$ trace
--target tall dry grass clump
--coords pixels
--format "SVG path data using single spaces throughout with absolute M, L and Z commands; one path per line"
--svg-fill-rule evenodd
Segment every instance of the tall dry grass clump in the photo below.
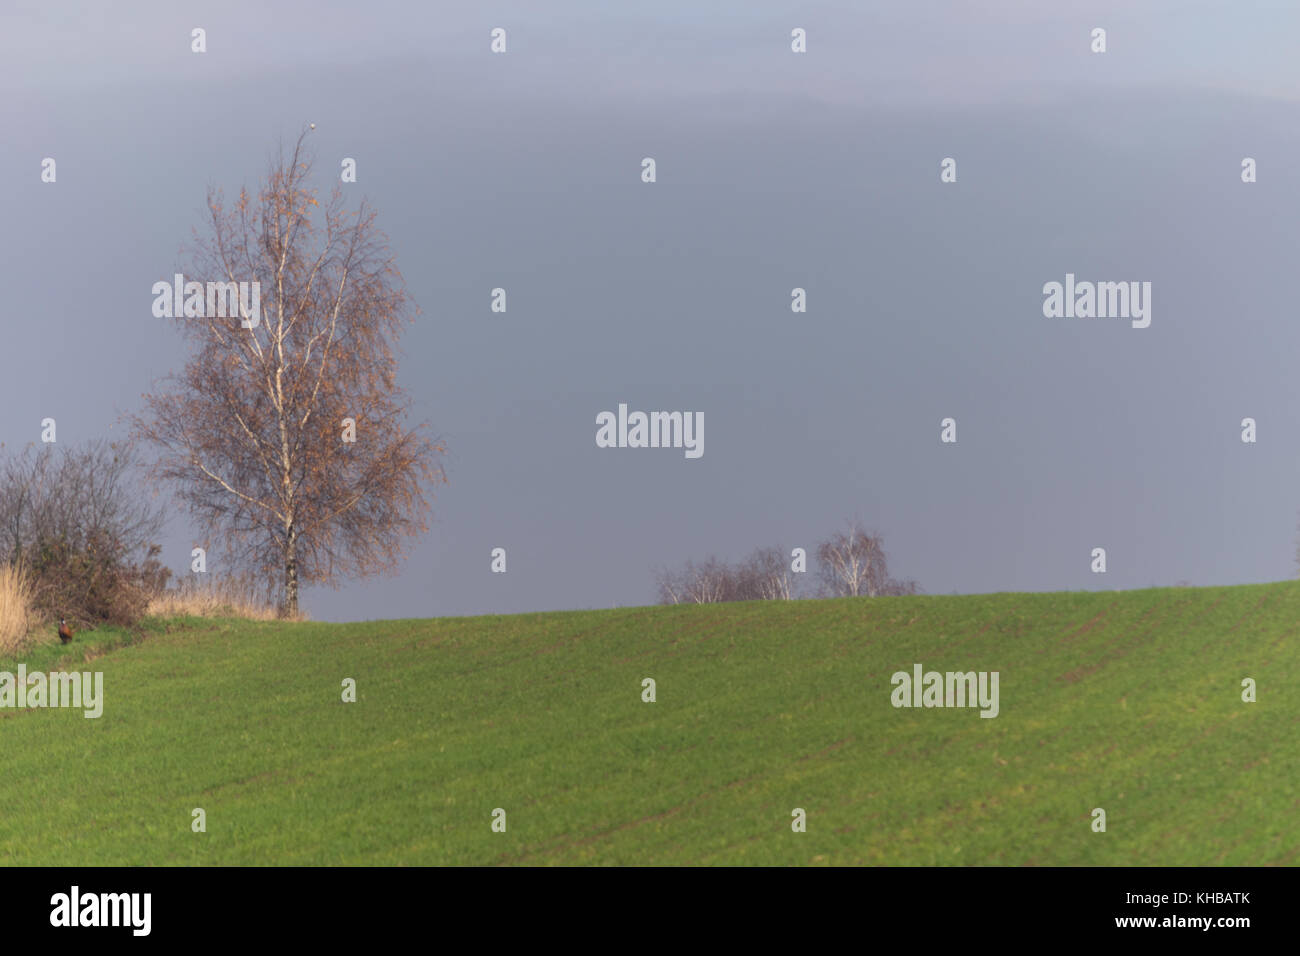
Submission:
M 33 622 L 31 581 L 20 567 L 6 564 L 0 567 L 0 654 L 16 651 L 26 643 L 29 627 Z
M 176 617 L 189 616 L 213 618 L 226 617 L 265 621 L 284 619 L 276 602 L 262 589 L 249 580 L 235 577 L 217 578 L 207 575 L 182 578 L 176 587 L 167 588 L 156 595 L 147 606 L 146 615 L 154 617 Z M 299 614 L 293 619 L 304 620 L 306 615 Z

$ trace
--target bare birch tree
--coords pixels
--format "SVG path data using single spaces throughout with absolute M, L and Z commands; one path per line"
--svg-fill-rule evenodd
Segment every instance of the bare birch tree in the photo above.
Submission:
M 656 576 L 659 600 L 663 604 L 694 603 L 715 603 L 758 600 L 789 600 L 796 590 L 782 548 L 757 548 L 745 562 L 733 566 L 712 556 L 699 563 L 688 560 L 680 570 L 661 569 Z
M 396 382 L 395 345 L 412 309 L 400 274 L 370 206 L 348 212 L 338 185 L 324 207 L 308 184 L 312 163 L 304 147 L 305 129 L 287 158 L 282 148 L 256 198 L 243 189 L 231 207 L 220 190 L 209 190 L 206 228 L 186 279 L 208 284 L 207 315 L 174 320 L 193 349 L 184 371 L 161 382 L 133 424 L 161 452 L 153 475 L 175 487 L 181 499 L 240 567 L 281 581 L 283 613 L 297 615 L 301 583 L 339 584 L 337 579 L 394 570 L 411 538 L 427 529 L 427 488 L 445 479 L 439 462 L 443 447 L 426 436 L 426 425 L 408 426 L 409 400 Z M 212 284 L 260 282 L 260 316 L 250 316 L 247 301 L 237 310 L 213 307 Z
M 744 595 L 740 600 L 790 600 L 795 590 L 792 584 L 792 574 L 783 547 L 757 548 L 737 571 L 740 592 Z
M 845 530 L 836 533 L 817 547 L 818 571 L 824 592 L 832 596 L 863 596 L 872 597 L 884 595 L 915 594 L 919 590 L 915 582 L 894 580 L 889 575 L 882 539 L 877 535 L 866 531 L 857 520 L 846 522 Z

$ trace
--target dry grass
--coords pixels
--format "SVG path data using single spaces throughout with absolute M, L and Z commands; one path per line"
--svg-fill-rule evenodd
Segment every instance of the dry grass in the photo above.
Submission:
M 262 590 L 248 582 L 230 578 L 217 580 L 205 575 L 184 579 L 178 587 L 167 589 L 150 601 L 146 611 L 147 616 L 162 617 L 195 616 L 200 617 L 232 617 L 251 620 L 269 621 L 280 619 L 279 609 Z M 299 619 L 306 619 L 300 613 Z
M 10 565 L 0 566 L 0 653 L 16 651 L 27 643 L 28 629 L 36 623 L 32 610 L 32 591 L 30 581 L 20 568 Z
M 201 579 L 189 578 L 178 587 L 167 589 L 149 601 L 146 612 L 147 616 L 168 617 L 196 616 L 212 618 L 227 617 L 261 621 L 281 620 L 277 605 L 269 600 L 264 590 L 237 579 L 214 580 L 205 574 Z M 0 566 L 0 654 L 11 654 L 36 644 L 58 642 L 52 626 L 45 634 L 47 621 L 34 609 L 33 581 L 20 568 L 5 564 Z M 300 614 L 298 620 L 306 620 L 306 614 Z

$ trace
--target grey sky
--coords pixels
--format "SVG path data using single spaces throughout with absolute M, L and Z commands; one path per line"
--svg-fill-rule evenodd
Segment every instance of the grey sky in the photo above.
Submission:
M 183 361 L 178 335 L 150 313 L 152 282 L 171 276 L 202 214 L 206 185 L 255 186 L 275 141 L 314 121 L 319 185 L 328 191 L 344 155 L 358 159 L 356 194 L 374 202 L 422 314 L 404 340 L 403 381 L 451 453 L 432 528 L 397 576 L 307 592 L 304 604 L 319 619 L 414 616 L 650 603 L 653 567 L 711 553 L 737 558 L 760 544 L 808 547 L 854 513 L 884 534 L 893 569 L 934 593 L 1231 583 L 1279 579 L 1294 572 L 1300 399 L 1294 386 L 1300 339 L 1291 287 L 1300 207 L 1300 16 L 1294 3 L 889 3 L 655 3 L 275 4 L 219 4 L 72 5 L 66 13 L 27 3 L 1 13 L 0 260 L 7 289 L 0 437 L 10 448 L 36 439 L 42 417 L 57 418 L 61 443 L 114 434 L 152 381 Z M 1082 279 L 1152 281 L 1152 327 L 1138 331 L 1119 319 L 1045 319 L 1041 286 L 1070 272 Z M 674 450 L 597 449 L 595 415 L 618 406 L 704 412 L 706 454 L 695 461 Z M 192 536 L 184 513 L 175 513 L 167 541 L 170 564 L 183 567 Z M 511 52 L 489 55 L 488 32 L 506 28 Z M 940 445 L 939 420 L 957 418 L 959 443 Z M 492 287 L 508 289 L 509 313 L 488 312 Z M 1092 27 L 1107 28 L 1109 53 L 1088 52 Z M 189 53 L 191 27 L 207 29 L 209 53 Z M 489 551 L 507 548 L 509 573 L 490 574 Z M 790 313 L 792 287 L 808 288 L 809 313 Z M 1091 548 L 1107 548 L 1108 574 L 1089 573 Z M 938 182 L 942 157 L 958 159 L 958 183 Z M 789 31 L 807 28 L 809 53 L 790 53 Z M 1241 418 L 1258 419 L 1259 443 L 1240 442 Z M 1258 159 L 1259 183 L 1240 182 L 1242 157 Z M 657 159 L 658 183 L 640 183 L 641 157 Z M 43 156 L 58 160 L 58 183 L 39 182 Z

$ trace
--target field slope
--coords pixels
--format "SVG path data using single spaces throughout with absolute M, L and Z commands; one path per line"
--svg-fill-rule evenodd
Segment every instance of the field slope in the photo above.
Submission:
M 157 864 L 1297 864 L 1300 855 L 1300 584 L 1241 587 L 756 603 L 347 624 L 150 622 L 146 636 L 109 649 L 41 648 L 24 659 L 29 667 L 102 670 L 106 701 L 99 720 L 68 710 L 0 709 L 0 863 L 62 865 Z M 982 720 L 974 709 L 894 709 L 889 677 L 918 663 L 928 670 L 1000 672 L 1000 716 Z M 807 810 L 807 833 L 791 832 L 792 809 Z M 342 679 L 356 679 L 358 702 L 341 702 Z M 1245 676 L 1258 682 L 1258 702 L 1240 699 Z M 1091 832 L 1091 810 L 1107 811 L 1107 832 Z M 192 809 L 206 810 L 207 832 L 191 832 Z M 657 681 L 657 702 L 641 702 L 645 677 Z M 507 812 L 506 833 L 490 829 L 494 807 Z

